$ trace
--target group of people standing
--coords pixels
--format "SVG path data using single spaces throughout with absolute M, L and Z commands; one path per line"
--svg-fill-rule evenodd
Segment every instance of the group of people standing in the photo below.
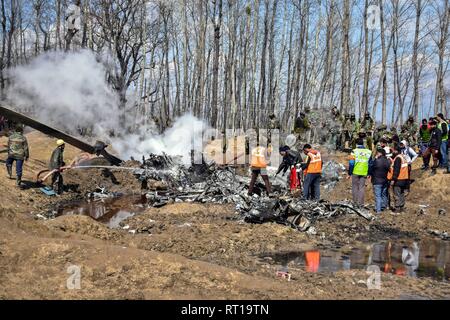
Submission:
M 390 136 L 382 135 L 379 141 L 375 141 L 376 145 L 375 153 L 367 147 L 362 139 L 357 139 L 357 147 L 351 153 L 348 173 L 352 180 L 352 188 L 353 202 L 364 206 L 364 196 L 367 179 L 372 182 L 374 191 L 376 212 L 380 213 L 389 208 L 395 213 L 403 212 L 405 205 L 405 197 L 410 190 L 410 186 L 413 181 L 411 178 L 412 164 L 420 155 L 423 159 L 422 170 L 428 170 L 431 156 L 433 158 L 432 175 L 436 174 L 436 170 L 440 167 L 450 173 L 448 158 L 449 154 L 448 141 L 449 121 L 440 113 L 435 117 L 424 119 L 419 129 L 411 115 L 401 129 L 402 136 L 394 134 Z M 418 142 L 418 151 L 414 149 Z
M 6 167 L 8 178 L 13 180 L 13 165 L 15 162 L 16 176 L 16 184 L 18 187 L 22 187 L 23 168 L 24 162 L 29 160 L 30 154 L 28 142 L 24 134 L 24 127 L 20 124 L 16 124 L 14 129 L 9 132 L 7 147 L 8 156 L 6 160 Z M 65 142 L 59 138 L 56 142 L 56 147 L 52 153 L 49 163 L 49 169 L 53 171 L 52 178 L 52 187 L 57 194 L 61 194 L 63 190 L 63 179 L 61 173 L 61 168 L 65 166 L 64 157 Z
M 316 143 L 324 145 L 333 150 L 350 151 L 356 147 L 356 140 L 360 138 L 364 140 L 364 144 L 371 150 L 374 142 L 375 122 L 367 112 L 361 120 L 357 119 L 355 113 L 342 115 L 336 106 L 332 106 L 331 115 L 323 117 L 321 113 L 314 111 L 307 107 L 304 112 L 300 113 L 299 117 L 295 120 L 293 133 L 296 134 L 299 141 L 309 141 L 314 144 Z
M 348 170 L 348 179 L 352 179 L 352 197 L 355 204 L 364 205 L 366 185 L 368 181 L 372 183 L 375 200 L 375 210 L 378 214 L 390 208 L 393 214 L 401 213 L 405 208 L 406 196 L 410 192 L 412 164 L 419 157 L 423 158 L 422 170 L 427 170 L 430 166 L 430 160 L 433 159 L 432 174 L 440 167 L 450 174 L 448 141 L 449 121 L 441 113 L 432 118 L 423 120 L 421 126 L 416 125 L 413 116 L 409 116 L 398 133 L 394 126 L 389 131 L 385 125 L 380 125 L 375 130 L 375 123 L 369 113 L 365 114 L 361 121 L 356 120 L 355 114 L 341 116 L 337 108 L 333 107 L 331 111 L 332 116 L 326 131 L 330 137 L 325 139 L 338 150 L 349 151 L 350 155 Z M 310 144 L 305 144 L 301 149 L 306 157 L 304 162 L 300 153 L 287 146 L 281 147 L 279 151 L 283 159 L 276 174 L 285 173 L 290 169 L 288 182 L 291 190 L 295 190 L 300 187 L 301 175 L 303 175 L 303 198 L 314 200 L 320 200 L 320 179 L 322 172 L 323 162 L 319 151 L 313 149 Z M 260 174 L 265 182 L 267 194 L 271 195 L 271 187 L 267 172 L 267 160 L 270 154 L 264 147 L 258 145 L 252 152 L 251 168 L 252 174 L 249 190 L 249 195 L 253 194 L 253 189 L 257 178 Z M 306 109 L 296 120 L 294 126 L 294 132 L 301 143 L 316 135 L 312 130 L 308 115 L 311 109 Z
M 435 117 L 428 120 L 424 118 L 420 127 L 418 136 L 419 140 L 419 151 L 423 158 L 423 164 L 422 169 L 427 171 L 430 167 L 430 160 L 433 159 L 432 174 L 435 174 L 438 168 L 446 169 L 447 173 L 450 173 L 449 152 L 448 139 L 450 123 L 450 119 L 445 119 L 442 112 Z
M 360 205 L 365 205 L 365 197 L 366 181 L 372 182 L 375 199 L 375 212 L 380 213 L 390 208 L 393 213 L 399 213 L 403 211 L 405 206 L 405 195 L 409 188 L 411 180 L 410 181 L 411 164 L 417 158 L 417 154 L 413 153 L 411 159 L 411 148 L 407 146 L 406 141 L 402 141 L 401 145 L 390 148 L 389 153 L 382 147 L 377 148 L 374 157 L 371 151 L 364 146 L 363 142 L 360 138 L 357 142 L 357 147 L 352 152 L 350 156 L 348 172 L 348 178 L 352 180 L 352 192 L 353 202 Z

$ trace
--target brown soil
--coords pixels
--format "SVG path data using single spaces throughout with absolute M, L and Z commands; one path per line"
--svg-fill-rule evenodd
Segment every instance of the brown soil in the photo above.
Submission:
M 300 269 L 291 270 L 292 282 L 276 277 L 276 267 L 256 258 L 264 253 L 301 250 L 338 243 L 359 243 L 384 239 L 407 238 L 424 239 L 429 237 L 428 229 L 450 230 L 449 189 L 449 178 L 441 173 L 432 178 L 416 169 L 414 173 L 417 180 L 408 199 L 407 212 L 399 216 L 383 214 L 379 220 L 370 223 L 357 216 L 345 216 L 316 223 L 317 235 L 313 236 L 295 231 L 285 226 L 271 223 L 260 225 L 246 224 L 237 220 L 232 206 L 192 204 L 174 204 L 158 209 L 150 209 L 121 223 L 130 229 L 110 229 L 86 216 L 64 216 L 51 220 L 38 219 L 36 215 L 48 210 L 57 203 L 80 197 L 97 185 L 116 191 L 139 192 L 140 185 L 130 173 L 114 173 L 119 183 L 115 184 L 96 169 L 85 171 L 68 171 L 65 175 L 65 183 L 76 185 L 78 192 L 68 192 L 57 198 L 46 197 L 37 189 L 18 190 L 4 173 L 0 181 L 0 298 L 41 299 L 99 298 L 104 299 L 227 299 L 386 299 L 407 297 L 450 298 L 450 284 L 428 279 L 419 279 L 382 274 L 382 290 L 369 290 L 366 285 L 367 275 L 365 271 L 340 271 L 332 274 L 310 273 Z M 32 157 L 25 167 L 25 180 L 34 181 L 36 173 L 45 168 L 55 141 L 34 131 L 28 135 Z M 71 264 L 81 267 L 81 290 L 69 290 L 66 286 L 69 275 L 66 270 Z M 345 180 L 332 192 L 324 193 L 324 197 L 333 200 L 349 197 L 350 182 Z M 426 215 L 418 215 L 417 206 L 423 202 L 430 205 Z M 74 158 L 79 151 L 68 146 L 66 153 L 66 159 Z M 446 208 L 449 213 L 445 217 L 437 214 L 438 208 Z M 371 204 L 373 198 L 369 187 L 367 198 Z M 7 156 L 0 152 L 0 164 Z M 338 155 L 339 160 L 344 161 L 345 155 Z M 7 141 L 1 137 L 0 145 Z

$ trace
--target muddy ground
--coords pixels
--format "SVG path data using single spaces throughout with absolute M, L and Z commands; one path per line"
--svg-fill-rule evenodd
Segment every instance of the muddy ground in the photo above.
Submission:
M 6 170 L 1 169 L 0 184 L 0 298 L 39 299 L 159 299 L 353 299 L 450 298 L 450 283 L 426 278 L 414 278 L 381 273 L 381 290 L 369 290 L 366 284 L 368 276 L 364 270 L 344 270 L 331 273 L 312 273 L 302 268 L 291 268 L 292 281 L 275 276 L 280 267 L 261 257 L 280 252 L 306 250 L 319 247 L 346 246 L 350 248 L 357 245 L 390 239 L 404 239 L 425 240 L 431 237 L 429 230 L 450 231 L 449 178 L 440 172 L 434 177 L 415 168 L 413 174 L 416 181 L 408 198 L 407 212 L 397 216 L 385 214 L 370 223 L 358 216 L 345 216 L 317 222 L 317 235 L 302 233 L 285 226 L 271 223 L 260 225 L 243 223 L 236 219 L 233 206 L 176 203 L 159 209 L 153 208 L 120 223 L 127 228 L 111 229 L 87 216 L 71 215 L 44 220 L 37 215 L 45 215 L 58 204 L 81 198 L 94 187 L 103 186 L 115 192 L 140 193 L 140 185 L 130 173 L 115 173 L 116 182 L 96 169 L 66 173 L 64 177 L 71 190 L 60 197 L 53 198 L 43 195 L 33 184 L 36 174 L 45 168 L 55 140 L 35 132 L 27 134 L 30 146 L 31 158 L 26 164 L 24 177 L 29 187 L 21 190 L 14 187 L 15 181 L 6 178 Z M 344 180 L 331 192 L 324 192 L 323 196 L 331 201 L 350 197 L 350 181 Z M 81 289 L 67 289 L 68 269 L 72 265 L 79 266 L 81 271 Z M 80 151 L 68 146 L 65 159 L 74 158 Z M 418 214 L 418 204 L 427 204 L 426 214 Z M 367 203 L 373 203 L 370 186 L 367 195 Z M 442 216 L 437 213 L 440 208 L 445 208 L 448 213 Z M 0 152 L 0 166 L 7 155 Z M 338 155 L 336 159 L 345 162 L 345 155 Z M 5 142 L 6 138 L 0 138 L 0 151 Z

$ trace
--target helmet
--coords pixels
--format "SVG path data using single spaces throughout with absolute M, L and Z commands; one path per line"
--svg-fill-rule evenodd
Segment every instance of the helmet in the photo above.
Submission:
M 350 116 L 347 112 L 345 115 L 346 120 L 347 119 L 351 118 L 350 117 Z
M 65 141 L 61 139 L 58 139 L 56 143 L 58 147 L 64 145 L 65 145 Z
M 306 106 L 304 110 L 306 111 L 304 112 L 310 112 L 311 110 L 312 109 L 308 106 L 307 107 Z
M 95 145 L 94 146 L 94 152 L 98 154 L 108 147 L 109 146 L 104 143 L 105 142 L 100 141 L 96 141 Z
M 352 113 L 351 116 L 352 119 L 356 118 L 356 117 L 355 113 Z
M 408 120 L 410 120 L 414 121 L 414 116 L 413 115 L 409 115 Z
M 294 146 L 297 140 L 296 136 L 292 134 L 287 136 L 285 141 L 286 145 L 290 147 Z
M 386 130 L 387 128 L 387 126 L 385 125 L 381 125 L 376 129 L 381 130 Z

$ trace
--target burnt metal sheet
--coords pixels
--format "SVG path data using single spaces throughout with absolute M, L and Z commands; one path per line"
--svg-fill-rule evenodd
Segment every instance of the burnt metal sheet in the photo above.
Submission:
M 53 136 L 58 139 L 63 139 L 66 143 L 71 145 L 85 152 L 92 154 L 96 153 L 95 152 L 94 146 L 91 145 L 77 138 L 63 132 L 22 114 L 12 110 L 3 106 L 0 106 L 0 115 L 4 116 L 8 119 L 25 125 L 35 129 L 47 135 Z M 102 151 L 102 155 L 113 165 L 120 165 L 122 162 L 122 160 L 115 156 L 110 154 L 106 151 Z

